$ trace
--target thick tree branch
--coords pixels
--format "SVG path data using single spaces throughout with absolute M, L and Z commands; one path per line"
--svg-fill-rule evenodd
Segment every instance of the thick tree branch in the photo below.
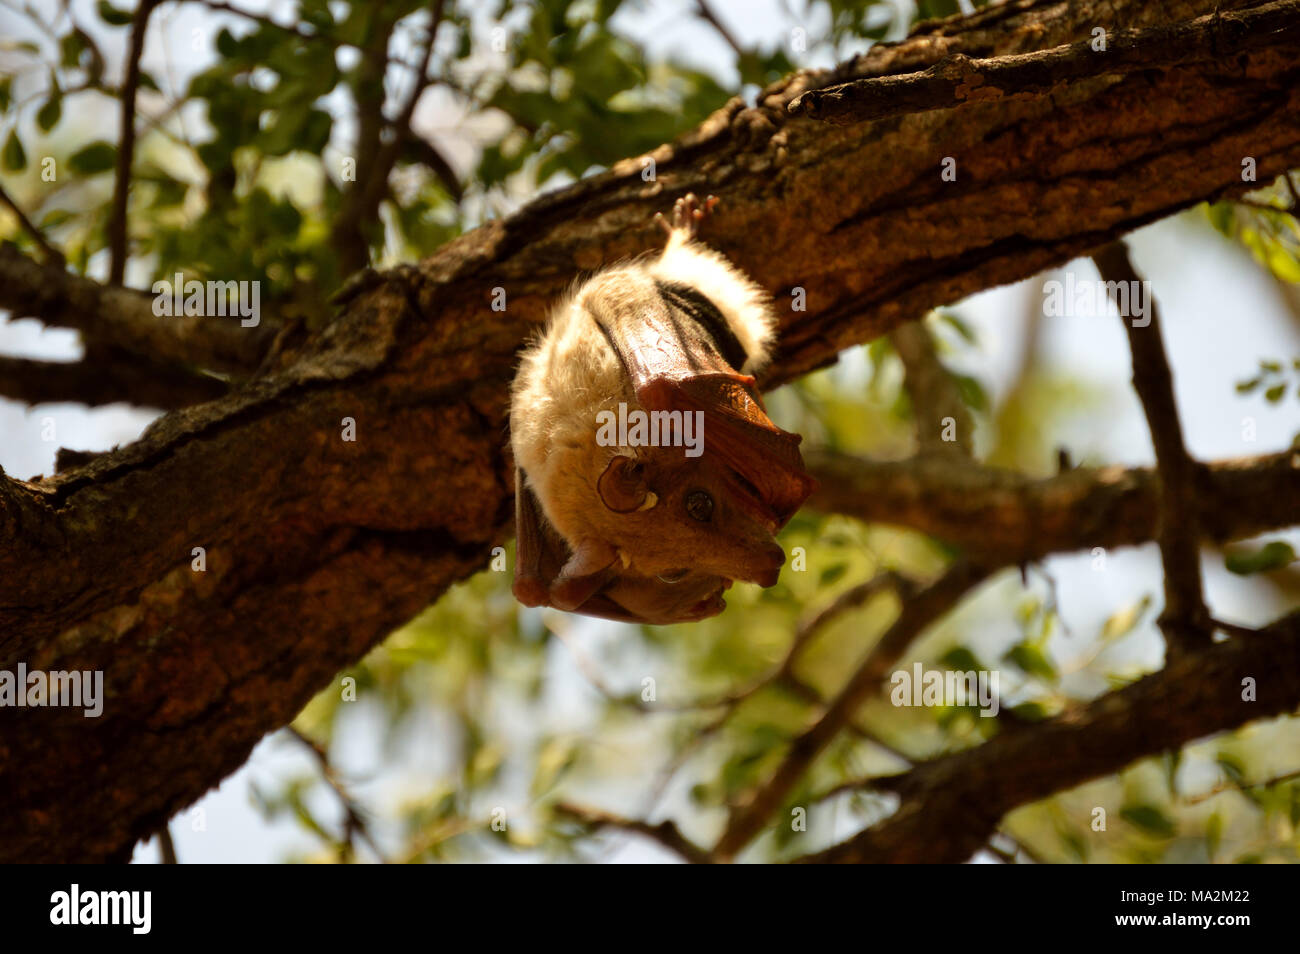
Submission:
M 36 317 L 48 326 L 77 329 L 93 345 L 112 347 L 147 360 L 207 368 L 215 371 L 249 374 L 259 366 L 275 330 L 267 321 L 245 329 L 236 318 L 182 316 L 160 317 L 153 314 L 152 296 L 141 291 L 105 286 L 54 265 L 36 263 L 10 245 L 0 244 L 0 307 L 11 311 L 14 318 Z
M 98 354 L 77 362 L 51 362 L 0 355 L 0 395 L 31 405 L 43 403 L 66 402 L 96 406 L 120 402 L 168 410 L 184 407 L 217 398 L 227 392 L 227 385 L 219 379 L 195 374 L 173 366 L 160 366 L 129 356 Z
M 1024 99 L 1046 95 L 1071 82 L 1103 76 L 1114 76 L 1207 61 L 1226 63 L 1239 54 L 1264 47 L 1295 43 L 1300 37 L 1300 0 L 1281 0 L 1241 11 L 1219 11 L 1193 21 L 1147 29 L 1119 32 L 1101 39 L 1096 37 L 1045 51 L 980 60 L 956 52 L 923 72 L 863 79 L 802 94 L 790 104 L 790 111 L 833 124 L 854 123 L 959 106 L 970 103 L 992 103 L 1009 98 Z
M 1053 553 L 1137 545 L 1157 539 L 1160 492 L 1155 471 L 1141 468 L 1076 468 L 1050 478 L 1035 479 L 1016 472 L 945 459 L 917 458 L 901 461 L 877 461 L 811 448 L 804 457 L 821 485 L 808 504 L 815 509 L 848 515 L 863 521 L 909 527 L 961 548 L 985 561 L 1009 564 L 1033 561 Z M 1218 543 L 1253 536 L 1269 529 L 1300 524 L 1300 453 L 1284 453 L 1214 463 L 1199 471 L 1190 515 L 1205 541 Z
M 118 858 L 240 764 L 263 734 L 283 725 L 342 668 L 484 562 L 509 533 L 513 481 L 505 447 L 506 396 L 517 350 L 577 274 L 654 246 L 652 215 L 685 191 L 715 192 L 726 200 L 707 238 L 784 302 L 796 285 L 807 290 L 808 311 L 783 315 L 781 349 L 765 384 L 772 386 L 834 361 L 836 353 L 972 292 L 1029 276 L 1203 199 L 1241 194 L 1241 157 L 1252 156 L 1263 178 L 1300 163 L 1300 67 L 1291 47 L 1261 47 L 1224 66 L 1208 61 L 1101 83 L 1068 84 L 1055 95 L 843 128 L 792 118 L 785 107 L 799 91 L 865 76 L 916 71 L 955 51 L 986 58 L 1083 40 L 1101 15 L 1118 31 L 1211 13 L 1213 0 L 1039 4 L 941 25 L 827 73 L 802 73 L 766 91 L 755 108 L 732 102 L 691 133 L 654 151 L 656 181 L 642 180 L 642 156 L 544 197 L 449 244 L 421 264 L 388 271 L 358 290 L 336 321 L 229 396 L 161 418 L 135 443 L 39 483 L 0 479 L 0 668 L 102 669 L 107 697 L 104 715 L 93 721 L 63 709 L 8 710 L 0 725 L 0 857 L 53 860 Z M 101 308 L 123 308 L 125 291 L 89 293 L 85 307 L 67 303 L 71 281 L 50 302 L 29 285 L 20 294 L 81 327 Z M 0 253 L 0 296 L 9 295 L 12 257 Z M 956 183 L 938 175 L 945 155 L 959 159 Z M 508 311 L 489 310 L 496 287 L 507 291 Z M 205 547 L 207 569 L 195 570 L 195 547 Z M 345 417 L 356 423 L 355 440 L 342 439 Z
M 1265 628 L 1257 637 L 1210 645 L 1167 661 L 1163 669 L 1124 688 L 1045 722 L 1004 731 L 983 745 L 918 766 L 900 776 L 881 780 L 882 786 L 901 795 L 901 806 L 889 818 L 841 844 L 799 860 L 811 862 L 959 862 L 967 860 L 993 834 L 1000 819 L 1011 810 L 1122 769 L 1136 761 L 1251 722 L 1293 712 L 1300 703 L 1300 613 L 1294 613 Z M 1246 679 L 1256 684 L 1258 695 L 1243 699 Z

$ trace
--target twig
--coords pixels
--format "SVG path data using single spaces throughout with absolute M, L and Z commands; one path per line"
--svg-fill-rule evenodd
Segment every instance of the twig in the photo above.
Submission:
M 216 12 L 230 13 L 253 22 L 295 35 L 304 40 L 314 42 L 328 40 L 340 45 L 351 45 L 331 33 L 309 32 L 297 24 L 282 24 L 268 16 L 236 7 L 222 0 L 196 0 L 203 6 Z
M 178 864 L 174 843 L 168 825 L 164 824 L 157 832 L 161 858 L 161 863 L 166 864 Z
M 1153 299 L 1147 298 L 1149 323 L 1139 328 L 1128 316 L 1121 315 L 1132 353 L 1133 385 L 1143 406 L 1155 448 L 1157 472 L 1160 487 L 1157 539 L 1164 569 L 1165 606 L 1158 621 L 1171 652 L 1180 652 L 1209 638 L 1209 614 L 1204 602 L 1199 557 L 1199 533 L 1196 523 L 1196 490 L 1199 465 L 1191 458 L 1184 443 L 1170 369 L 1161 338 L 1159 311 Z M 1121 287 L 1128 288 L 1130 301 L 1144 286 L 1131 263 L 1126 245 L 1118 240 L 1094 255 L 1094 261 L 1113 299 Z
M 45 259 L 45 264 L 56 266 L 61 269 L 65 266 L 66 262 L 64 255 L 50 244 L 42 233 L 28 218 L 23 211 L 0 185 L 0 204 L 7 206 L 17 219 L 21 228 L 41 250 Z
M 136 98 L 140 77 L 140 61 L 142 56 L 149 17 L 161 0 L 140 0 L 134 15 L 124 83 L 121 92 L 122 108 L 118 150 L 116 158 L 115 183 L 108 227 L 108 241 L 110 252 L 110 271 L 108 281 L 109 285 L 121 285 L 124 279 L 127 256 L 127 209 L 136 132 L 135 127 Z
M 799 624 L 795 638 L 784 662 L 778 672 L 788 672 L 792 668 L 794 656 L 811 638 L 843 614 L 858 607 L 887 588 L 894 590 L 900 600 L 906 601 L 918 588 L 914 582 L 891 569 L 887 569 L 839 594 L 829 605 Z
M 554 809 L 557 814 L 565 815 L 586 826 L 598 828 L 611 828 L 640 834 L 653 840 L 691 863 L 709 863 L 710 859 L 707 853 L 683 836 L 671 819 L 654 824 L 639 820 L 626 818 L 602 811 L 566 803 L 558 803 Z
M 1195 805 L 1209 800 L 1220 794 L 1231 791 L 1243 792 L 1248 789 L 1266 788 L 1300 779 L 1300 768 L 1259 782 L 1249 782 L 1220 784 L 1208 791 L 1194 795 L 1184 797 L 1181 802 L 1187 805 Z
M 697 15 L 711 25 L 738 56 L 744 56 L 746 51 L 731 32 L 711 8 L 706 0 L 697 0 Z
M 784 760 L 769 780 L 734 809 L 726 829 L 713 850 L 713 858 L 728 862 L 754 837 L 815 759 L 852 718 L 854 713 L 878 687 L 886 672 L 920 633 L 959 602 L 967 593 L 990 575 L 991 569 L 965 560 L 958 560 L 934 583 L 903 604 L 900 615 L 883 635 L 820 719 L 793 742 Z
M 914 422 L 921 453 L 946 453 L 957 452 L 969 458 L 973 449 L 973 427 L 969 410 L 961 399 L 951 375 L 938 357 L 930 334 L 922 321 L 913 321 L 895 328 L 890 335 L 890 339 L 903 364 L 905 372 L 904 386 L 912 400 Z M 950 418 L 955 440 L 947 441 L 942 438 Z
M 1292 199 L 1292 209 L 1300 210 L 1300 193 L 1291 177 L 1290 171 L 1282 175 Z
M 330 762 L 328 755 L 320 745 L 291 725 L 286 728 L 290 735 L 311 751 L 318 763 L 324 780 L 340 801 L 345 812 L 344 841 L 350 845 L 354 834 L 364 841 L 381 863 L 387 863 L 384 853 L 379 848 L 371 834 L 366 821 L 337 777 Z

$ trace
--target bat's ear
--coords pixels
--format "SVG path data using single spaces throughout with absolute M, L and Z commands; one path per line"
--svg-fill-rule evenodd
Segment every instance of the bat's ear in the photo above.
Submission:
M 597 490 L 602 501 L 607 508 L 616 513 L 626 513 L 654 508 L 658 498 L 648 487 L 644 467 L 638 460 L 625 455 L 619 455 L 612 458 L 597 483 Z
M 587 538 L 578 543 L 577 547 L 552 584 L 549 593 L 552 605 L 562 610 L 575 611 L 613 580 L 618 563 L 618 553 L 609 543 Z

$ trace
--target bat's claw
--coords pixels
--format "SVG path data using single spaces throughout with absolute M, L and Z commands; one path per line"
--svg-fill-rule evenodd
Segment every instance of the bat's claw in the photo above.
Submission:
M 703 220 L 709 216 L 719 201 L 716 196 L 708 195 L 702 203 L 693 192 L 677 199 L 672 210 L 671 222 L 661 213 L 655 214 L 654 221 L 669 235 L 676 231 L 683 231 L 689 239 L 696 237 Z

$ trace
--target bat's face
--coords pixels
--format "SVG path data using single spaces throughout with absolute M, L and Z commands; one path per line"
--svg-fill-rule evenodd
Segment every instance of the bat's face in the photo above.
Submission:
M 596 483 L 600 501 L 596 532 L 630 561 L 629 569 L 642 576 L 657 579 L 670 589 L 688 582 L 701 592 L 714 587 L 718 593 L 733 580 L 745 580 L 767 587 L 776 583 L 786 555 L 773 536 L 788 515 L 775 514 L 747 480 L 707 451 L 698 458 L 685 457 L 680 448 L 640 448 L 637 458 L 618 456 L 608 462 Z

